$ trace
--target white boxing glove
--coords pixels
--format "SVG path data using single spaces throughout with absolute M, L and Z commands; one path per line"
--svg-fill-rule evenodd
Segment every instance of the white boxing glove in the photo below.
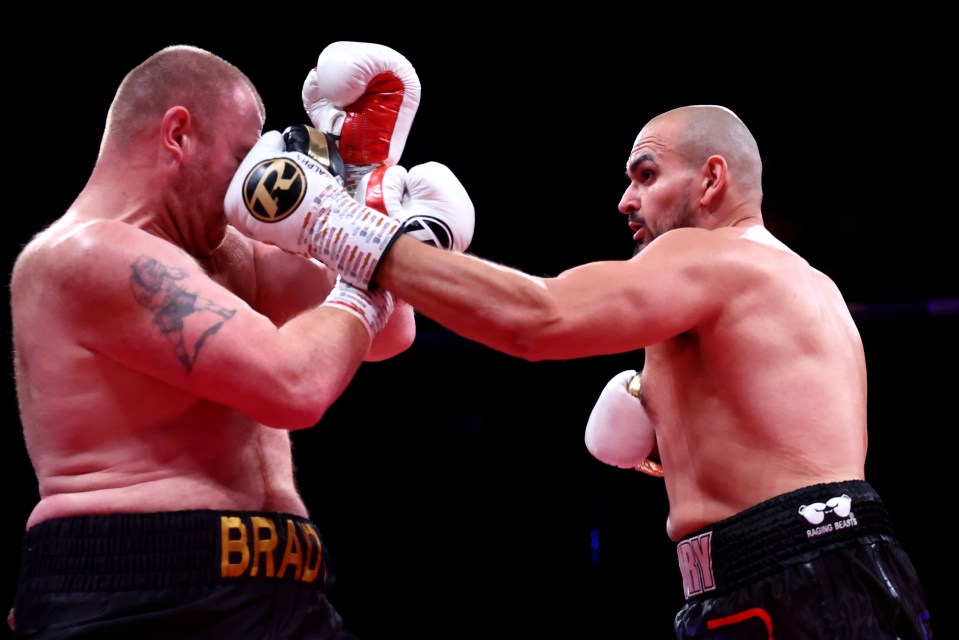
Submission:
M 407 170 L 400 166 L 381 167 L 366 175 L 359 183 L 356 198 L 366 204 L 386 213 L 402 222 L 401 232 L 434 246 L 459 252 L 465 252 L 471 242 L 475 226 L 475 208 L 463 185 L 447 166 L 437 162 L 426 162 Z
M 597 459 L 612 466 L 639 470 L 654 476 L 663 476 L 662 469 L 658 463 L 648 459 L 657 444 L 654 427 L 639 397 L 639 374 L 634 370 L 627 370 L 616 375 L 606 384 L 590 414 L 585 431 L 585 444 L 590 453 Z
M 337 180 L 314 158 L 298 151 L 288 151 L 283 135 L 277 131 L 268 131 L 263 134 L 241 163 L 227 190 L 224 207 L 228 222 L 246 236 L 281 248 L 289 252 L 318 260 L 338 273 L 346 282 L 366 290 L 373 272 L 385 249 L 399 230 L 399 224 L 395 219 L 358 204 Z
M 391 48 L 373 43 L 343 41 L 330 44 L 320 53 L 315 67 L 308 72 L 302 88 L 303 106 L 311 121 L 318 130 L 331 134 L 338 140 L 339 150 L 346 166 L 345 182 L 349 193 L 354 196 L 357 183 L 364 175 L 378 166 L 398 164 L 420 101 L 421 86 L 415 70 L 409 60 Z

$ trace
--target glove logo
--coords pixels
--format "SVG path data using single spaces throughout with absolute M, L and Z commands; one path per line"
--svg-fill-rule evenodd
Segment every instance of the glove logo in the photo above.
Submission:
M 451 229 L 445 221 L 431 216 L 419 215 L 413 215 L 403 223 L 401 233 L 406 233 L 418 240 L 447 250 L 453 247 L 453 234 Z
M 243 185 L 243 197 L 247 208 L 253 217 L 265 223 L 279 222 L 292 214 L 303 200 L 306 192 L 306 177 L 300 166 L 290 159 L 280 157 L 265 160 L 258 163 L 247 175 Z

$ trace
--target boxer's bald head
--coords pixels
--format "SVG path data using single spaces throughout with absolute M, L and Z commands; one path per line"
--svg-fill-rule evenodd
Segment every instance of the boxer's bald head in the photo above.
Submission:
M 691 166 L 699 166 L 714 154 L 724 157 L 740 188 L 761 193 L 762 165 L 759 149 L 754 137 L 740 118 L 728 108 L 716 105 L 692 105 L 669 110 L 655 117 L 644 126 L 637 137 L 637 143 L 643 138 L 653 135 L 662 135 L 669 140 L 673 150 Z

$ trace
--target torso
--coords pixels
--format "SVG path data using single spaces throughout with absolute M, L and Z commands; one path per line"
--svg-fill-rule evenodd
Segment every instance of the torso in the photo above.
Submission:
M 731 294 L 719 315 L 692 331 L 646 349 L 642 389 L 645 404 L 655 424 L 670 508 L 666 532 L 675 540 L 769 498 L 810 484 L 863 478 L 866 450 L 866 372 L 861 340 L 844 301 L 833 282 L 758 226 L 741 238 L 742 228 L 715 231 L 727 237 L 719 241 L 749 242 L 748 247 L 737 247 L 744 265 L 725 270 L 714 285 L 717 295 Z
M 84 514 L 202 509 L 268 510 L 308 515 L 294 485 L 289 432 L 259 425 L 244 415 L 124 365 L 88 346 L 83 335 L 90 329 L 77 323 L 84 300 L 61 291 L 78 289 L 60 284 L 74 273 L 97 269 L 130 271 L 129 262 L 113 264 L 98 250 L 96 233 L 88 233 L 68 217 L 37 236 L 19 257 L 11 284 L 16 379 L 26 445 L 39 481 L 40 500 L 26 526 L 56 517 Z M 251 249 L 236 237 L 223 245 L 228 251 L 205 264 L 209 276 L 247 302 L 253 302 L 255 276 Z M 131 250 L 147 255 L 175 251 L 170 244 L 129 224 L 96 222 L 113 225 L 112 229 Z M 132 298 L 129 286 L 108 293 L 121 301 Z M 75 238 L 85 238 L 85 251 L 77 250 Z M 78 260 L 100 261 L 95 265 L 78 265 Z M 182 265 L 193 268 L 184 253 Z M 101 282 L 90 282 L 89 288 L 104 286 Z

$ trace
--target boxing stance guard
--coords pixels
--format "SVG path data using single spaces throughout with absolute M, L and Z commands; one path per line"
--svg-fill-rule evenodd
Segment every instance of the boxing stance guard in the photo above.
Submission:
M 473 236 L 475 210 L 466 190 L 448 167 L 432 161 L 407 170 L 398 164 L 419 103 L 420 83 L 409 60 L 387 47 L 370 43 L 336 42 L 325 48 L 303 82 L 302 99 L 315 130 L 310 137 L 334 142 L 346 172 L 342 179 L 334 175 L 338 163 L 318 161 L 298 140 L 275 131 L 266 132 L 245 157 L 229 186 L 224 203 L 228 221 L 245 235 L 320 262 L 336 271 L 345 287 L 353 287 L 349 296 L 362 298 L 373 293 L 372 277 L 383 255 L 398 236 L 405 234 L 445 249 L 464 252 Z

